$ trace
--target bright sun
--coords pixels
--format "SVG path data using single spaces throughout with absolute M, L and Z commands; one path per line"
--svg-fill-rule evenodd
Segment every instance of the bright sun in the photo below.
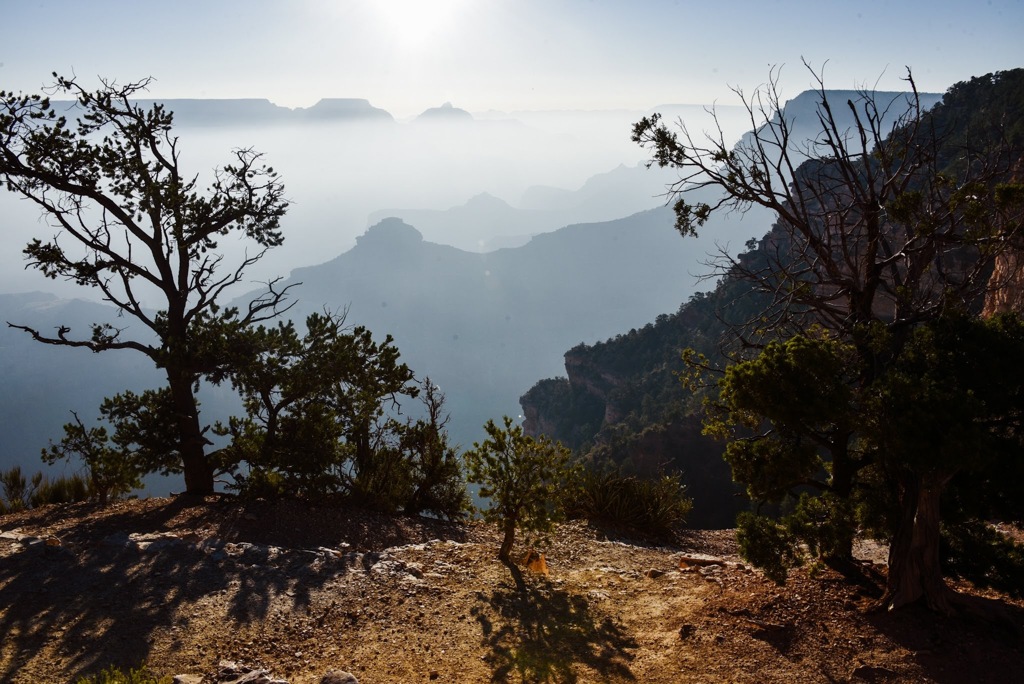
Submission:
M 371 12 L 376 15 L 380 24 L 380 30 L 392 45 L 400 49 L 416 51 L 435 40 L 441 39 L 456 26 L 467 0 L 373 0 L 370 6 Z

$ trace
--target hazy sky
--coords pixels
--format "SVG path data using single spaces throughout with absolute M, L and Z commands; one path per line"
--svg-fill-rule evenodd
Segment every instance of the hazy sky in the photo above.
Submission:
M 765 80 L 770 66 L 784 64 L 785 96 L 795 95 L 809 85 L 799 59 L 825 66 L 827 84 L 835 89 L 874 84 L 881 89 L 898 89 L 906 66 L 911 66 L 921 90 L 942 91 L 956 81 L 992 71 L 1024 66 L 1024 1 L 957 2 L 934 0 L 801 1 L 611 0 L 177 0 L 168 3 L 139 0 L 0 0 L 5 28 L 0 50 L 0 89 L 36 92 L 54 70 L 90 79 L 99 75 L 124 81 L 154 76 L 153 97 L 264 97 L 284 106 L 310 106 L 323 97 L 363 97 L 403 119 L 446 101 L 469 110 L 648 108 L 661 103 L 735 103 L 729 85 L 750 91 Z

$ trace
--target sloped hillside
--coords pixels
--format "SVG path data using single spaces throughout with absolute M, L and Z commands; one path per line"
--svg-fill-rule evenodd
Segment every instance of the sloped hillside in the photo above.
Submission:
M 597 344 L 575 346 L 565 354 L 565 377 L 542 380 L 521 398 L 528 429 L 534 434 L 543 432 L 572 445 L 594 462 L 616 464 L 645 475 L 668 469 L 681 470 L 695 500 L 692 523 L 698 526 L 732 526 L 735 512 L 746 505 L 731 485 L 731 475 L 720 457 L 725 446 L 700 435 L 701 397 L 682 387 L 678 374 L 686 370 L 680 355 L 687 347 L 708 356 L 715 365 L 724 366 L 723 348 L 730 348 L 733 328 L 763 311 L 765 299 L 727 272 L 709 293 L 693 297 L 673 314 L 660 316 L 653 322 Z M 953 86 L 939 105 L 933 95 L 922 95 L 922 105 L 935 104 L 928 115 L 928 133 L 934 132 L 943 143 L 941 163 L 955 169 L 959 158 L 955 152 L 970 140 L 975 144 L 994 143 L 1006 136 L 1011 148 L 1024 142 L 1024 69 L 978 78 Z M 1003 288 L 989 297 L 989 311 L 1012 309 L 1021 297 L 1012 283 L 1020 284 L 1019 256 L 1012 255 L 998 265 L 992 283 Z M 791 124 L 792 142 L 813 140 L 815 126 L 820 126 L 813 113 L 816 95 L 806 93 L 789 102 L 781 115 Z M 757 271 L 776 250 L 784 251 L 786 231 L 776 226 L 738 259 L 749 270 Z M 847 98 L 857 94 L 830 90 L 826 98 L 841 116 Z M 882 109 L 906 96 L 893 93 L 876 93 Z M 708 225 L 700 231 L 706 237 Z

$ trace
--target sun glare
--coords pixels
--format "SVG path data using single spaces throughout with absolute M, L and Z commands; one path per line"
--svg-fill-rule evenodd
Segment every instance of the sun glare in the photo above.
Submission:
M 456 26 L 460 18 L 461 11 L 465 6 L 465 0 L 374 0 L 369 7 L 376 16 L 380 24 L 379 30 L 394 48 L 407 51 L 418 51 L 435 41 L 444 39 Z

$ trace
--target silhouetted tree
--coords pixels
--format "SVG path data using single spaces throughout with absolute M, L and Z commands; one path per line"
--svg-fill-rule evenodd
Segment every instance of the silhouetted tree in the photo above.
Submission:
M 283 239 L 278 226 L 287 206 L 282 186 L 273 170 L 262 165 L 260 155 L 248 149 L 236 150 L 234 162 L 219 169 L 207 190 L 198 189 L 198 178 L 180 168 L 178 139 L 172 134 L 173 115 L 158 104 L 146 110 L 132 100 L 150 81 L 121 85 L 105 81 L 95 93 L 57 74 L 53 91 L 76 97 L 76 123 L 57 112 L 46 97 L 0 92 L 0 175 L 7 190 L 35 203 L 56 231 L 52 238 L 32 240 L 24 250 L 30 265 L 50 278 L 61 278 L 95 290 L 118 311 L 142 324 L 152 336 L 127 336 L 126 329 L 98 323 L 84 336 L 62 326 L 53 334 L 14 324 L 45 344 L 87 348 L 96 352 L 127 349 L 147 355 L 165 374 L 175 436 L 172 443 L 163 445 L 168 469 L 183 472 L 187 493 L 202 494 L 213 492 L 215 467 L 209 458 L 195 394 L 199 379 L 221 369 L 232 333 L 278 313 L 284 294 L 272 286 L 242 312 L 219 304 L 231 287 L 242 281 L 243 273 Z M 259 249 L 232 262 L 217 249 L 219 240 L 235 236 L 250 239 Z M 157 301 L 156 312 L 146 306 Z
M 954 475 L 979 463 L 968 449 L 957 458 L 921 459 L 921 446 L 870 427 L 880 415 L 895 420 L 896 406 L 871 408 L 871 393 L 888 391 L 918 340 L 919 328 L 980 311 L 985 294 L 1006 284 L 993 278 L 993 265 L 1002 254 L 1019 247 L 1024 213 L 1024 190 L 1010 182 L 1021 161 L 1019 140 L 992 133 L 992 126 L 1019 120 L 1019 110 L 985 109 L 984 140 L 976 143 L 957 87 L 933 111 L 923 112 L 911 76 L 907 100 L 880 103 L 869 91 L 846 103 L 856 123 L 851 130 L 839 125 L 819 75 L 818 138 L 804 149 L 795 149 L 773 71 L 769 84 L 745 102 L 756 131 L 745 143 L 728 150 L 720 135 L 701 142 L 684 129 L 673 132 L 654 115 L 635 124 L 634 140 L 652 150 L 654 163 L 679 169 L 682 178 L 674 188 L 678 231 L 694 234 L 714 210 L 761 205 L 774 211 L 779 220 L 754 253 L 720 260 L 721 275 L 746 282 L 768 302 L 747 323 L 735 327 L 741 364 L 726 371 L 719 412 L 711 427 L 731 440 L 728 456 L 735 476 L 755 499 L 778 502 L 804 489 L 795 517 L 781 527 L 754 516 L 745 517 L 742 533 L 763 563 L 784 560 L 799 539 L 835 558 L 849 557 L 854 526 L 852 501 L 856 493 L 873 487 L 891 490 L 898 509 L 890 550 L 889 586 L 882 604 L 893 608 L 923 596 L 935 608 L 949 612 L 954 602 L 939 569 L 939 499 Z M 1023 70 L 981 78 L 991 91 L 1021 91 Z M 690 187 L 717 187 L 723 192 L 719 202 L 690 204 L 684 191 Z M 963 423 L 928 420 L 922 424 L 941 434 Z M 971 414 L 968 422 L 987 421 L 997 415 Z M 976 449 L 992 446 L 973 430 Z M 912 435 L 904 418 L 890 423 Z M 936 356 L 953 353 L 945 346 L 932 350 Z M 970 394 L 970 385 L 962 382 L 955 391 Z M 900 390 L 908 400 L 921 388 Z M 1017 96 L 986 101 L 1016 102 Z M 825 524 L 830 533 L 815 537 Z
M 401 399 L 421 396 L 411 370 L 403 363 L 390 335 L 378 344 L 363 327 L 345 328 L 344 316 L 313 314 L 306 319 L 306 332 L 300 335 L 292 321 L 252 328 L 236 338 L 227 374 L 242 396 L 246 414 L 217 427 L 218 433 L 231 436 L 231 443 L 220 453 L 225 463 L 248 465 L 248 473 L 236 473 L 241 490 L 250 494 L 283 493 L 311 496 L 342 495 L 371 507 L 414 514 L 429 512 L 442 517 L 462 517 L 468 503 L 459 459 L 447 441 L 443 396 L 429 380 L 425 381 L 424 404 L 426 418 L 402 422 L 395 414 Z
M 480 484 L 480 496 L 490 499 L 488 508 L 482 511 L 484 518 L 501 526 L 504 537 L 497 556 L 511 570 L 518 586 L 523 589 L 522 579 L 510 558 L 517 529 L 542 535 L 548 533 L 562 513 L 559 504 L 560 496 L 565 488 L 573 483 L 576 470 L 570 466 L 571 450 L 542 436 L 535 438 L 526 435 L 521 426 L 513 425 L 511 418 L 505 416 L 502 428 L 489 419 L 485 427 L 488 438 L 464 454 L 469 481 Z
M 124 431 L 119 432 L 116 426 L 112 440 L 105 426 L 87 427 L 73 411 L 74 422 L 65 424 L 63 438 L 42 451 L 42 460 L 50 465 L 59 460 L 81 459 L 87 471 L 90 488 L 97 498 L 100 506 L 106 506 L 111 498 L 122 495 L 142 486 L 141 475 L 146 472 L 145 460 L 138 458 L 138 452 L 124 440 Z M 123 401 L 123 397 L 105 401 L 101 411 L 108 419 L 115 402 Z

